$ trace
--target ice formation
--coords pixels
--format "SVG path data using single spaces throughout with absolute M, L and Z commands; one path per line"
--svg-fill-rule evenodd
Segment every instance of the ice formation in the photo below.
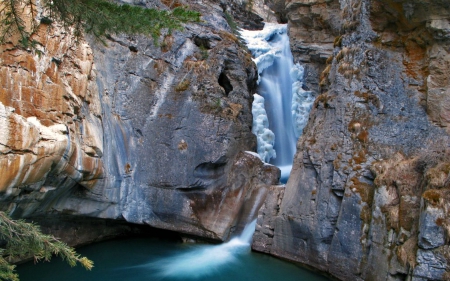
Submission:
M 293 82 L 292 87 L 292 115 L 294 122 L 294 128 L 296 137 L 298 138 L 302 135 L 303 130 L 307 123 L 310 111 L 315 99 L 313 92 L 304 90 L 303 85 L 304 69 L 302 65 L 296 63 L 291 70 L 291 78 Z
M 258 81 L 259 87 L 259 95 L 255 95 L 252 112 L 253 116 L 253 133 L 257 136 L 258 146 L 257 152 L 263 160 L 279 167 L 282 172 L 281 181 L 285 182 L 289 176 L 296 148 L 296 142 L 306 124 L 311 106 L 314 100 L 312 92 L 303 89 L 304 68 L 298 64 L 294 64 L 287 33 L 287 25 L 267 23 L 262 31 L 254 31 L 242 30 L 241 35 L 254 57 L 254 61 L 257 65 L 259 77 Z
M 275 136 L 273 132 L 269 128 L 269 124 L 267 114 L 264 107 L 264 98 L 258 94 L 254 94 L 254 100 L 252 106 L 253 122 L 253 126 L 252 131 L 257 137 L 257 151 L 259 156 L 263 161 L 268 162 L 272 158 L 276 158 L 276 153 L 273 147 L 274 146 Z

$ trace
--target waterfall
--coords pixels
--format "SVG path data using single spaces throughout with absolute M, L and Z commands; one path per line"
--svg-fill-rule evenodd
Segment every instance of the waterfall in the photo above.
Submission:
M 302 65 L 294 64 L 290 48 L 286 25 L 266 23 L 265 28 L 261 31 L 241 31 L 242 36 L 254 56 L 254 60 L 258 67 L 258 74 L 259 94 L 255 94 L 252 107 L 253 121 L 253 133 L 257 136 L 259 157 L 264 161 L 276 165 L 282 172 L 281 182 L 286 182 L 290 172 L 296 148 L 296 142 L 306 124 L 310 108 L 314 100 L 311 92 L 302 89 L 304 71 Z M 225 243 L 218 245 L 191 245 L 191 248 L 180 254 L 176 253 L 169 258 L 163 259 L 144 265 L 158 273 L 161 278 L 174 280 L 200 279 L 217 274 L 221 269 L 236 265 L 242 257 L 249 254 L 253 234 L 255 230 L 257 210 L 263 199 L 262 193 L 259 191 L 246 219 L 253 222 L 246 225 L 242 233 L 238 236 Z
M 293 158 L 296 151 L 296 143 L 307 121 L 310 109 L 314 101 L 313 92 L 303 90 L 303 84 L 304 68 L 299 64 L 294 64 L 287 33 L 287 25 L 282 24 L 266 23 L 264 29 L 260 31 L 241 30 L 241 34 L 253 56 L 258 68 L 259 77 L 258 82 L 258 89 L 259 95 L 255 94 L 252 108 L 253 120 L 253 132 L 257 137 L 258 146 L 257 151 L 261 159 L 278 167 L 281 171 L 281 182 L 286 183 L 292 167 Z
M 255 230 L 256 219 L 247 225 L 240 236 L 236 237 L 225 243 L 218 245 L 193 245 L 192 249 L 186 251 L 181 254 L 175 255 L 168 258 L 159 260 L 149 265 L 150 267 L 159 272 L 159 275 L 164 278 L 171 278 L 183 280 L 190 279 L 197 279 L 206 276 L 212 276 L 217 273 L 220 268 L 224 266 L 229 266 L 239 261 L 238 257 L 249 252 L 253 234 Z
M 148 264 L 143 266 L 152 270 L 161 278 L 165 280 L 210 280 L 212 276 L 216 281 L 218 272 L 230 271 L 230 267 L 234 267 L 250 256 L 251 252 L 251 244 L 256 225 L 256 219 L 259 209 L 264 202 L 267 191 L 265 188 L 255 188 L 246 202 L 247 204 L 241 207 L 241 215 L 232 227 L 240 234 L 220 245 L 199 245 L 201 244 L 187 245 L 191 249 L 186 249 L 180 253 L 174 253 L 168 258 L 164 258 Z M 253 151 L 249 153 L 255 154 Z

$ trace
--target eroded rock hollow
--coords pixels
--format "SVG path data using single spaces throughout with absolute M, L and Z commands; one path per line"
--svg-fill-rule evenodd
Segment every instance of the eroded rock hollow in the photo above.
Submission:
M 251 131 L 252 118 L 251 111 L 252 94 L 255 90 L 257 72 L 250 55 L 243 49 L 227 22 L 224 11 L 228 7 L 211 2 L 200 4 L 191 3 L 190 8 L 202 12 L 202 23 L 186 25 L 184 30 L 162 35 L 158 42 L 143 36 L 114 35 L 102 42 L 88 36 L 80 42 L 69 32 L 54 24 L 50 26 L 43 24 L 33 38 L 39 43 L 40 53 L 14 47 L 12 43 L 2 45 L 1 60 L 1 115 L 0 157 L 2 202 L 0 206 L 14 217 L 61 216 L 83 216 L 127 221 L 218 240 L 226 240 L 232 232 L 242 228 L 258 200 L 264 197 L 267 187 L 278 182 L 278 169 L 261 162 L 258 157 L 251 153 L 255 146 L 255 138 Z M 148 8 L 167 9 L 171 2 L 143 1 Z

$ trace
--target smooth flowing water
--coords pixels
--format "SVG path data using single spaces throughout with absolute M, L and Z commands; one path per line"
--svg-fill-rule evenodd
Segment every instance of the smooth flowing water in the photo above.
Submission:
M 232 257 L 228 257 L 227 263 L 217 263 L 214 267 L 206 269 L 202 264 L 224 259 L 220 254 L 212 254 L 206 261 L 194 258 L 186 266 L 192 266 L 192 270 L 183 271 L 175 268 L 171 271 L 171 260 L 174 259 L 174 266 L 179 262 L 175 261 L 181 256 L 204 250 L 206 245 L 189 244 L 189 245 L 167 241 L 163 241 L 147 238 L 135 238 L 133 239 L 108 241 L 82 248 L 78 251 L 95 261 L 95 266 L 91 271 L 87 271 L 78 266 L 72 268 L 63 262 L 57 259 L 49 263 L 41 263 L 37 264 L 29 263 L 18 266 L 18 271 L 21 281 L 138 281 L 169 280 L 230 281 L 250 280 L 267 281 L 281 280 L 286 281 L 324 281 L 328 279 L 290 263 L 265 255 L 252 252 L 247 248 L 238 253 L 234 253 Z M 158 265 L 163 265 L 159 269 Z
M 324 281 L 329 279 L 289 263 L 266 255 L 250 252 L 250 243 L 254 228 L 254 222 L 244 232 L 241 236 L 233 239 L 226 243 L 219 245 L 185 244 L 151 238 L 138 238 L 109 241 L 96 244 L 81 249 L 77 252 L 90 258 L 96 263 L 92 271 L 87 271 L 79 267 L 72 268 L 60 260 L 56 259 L 49 263 L 40 263 L 36 265 L 31 262 L 18 266 L 18 271 L 21 281 L 135 281 L 171 280 L 226 281 L 254 280 L 263 281 L 281 280 L 286 281 L 294 280 L 299 281 Z
M 257 136 L 258 146 L 257 152 L 263 160 L 280 168 L 281 172 L 281 181 L 285 183 L 289 176 L 292 166 L 294 155 L 296 151 L 296 143 L 308 119 L 310 109 L 314 100 L 313 93 L 303 89 L 304 68 L 299 64 L 294 64 L 287 32 L 287 26 L 282 24 L 266 23 L 263 31 L 254 31 L 242 30 L 241 34 L 251 52 L 258 67 L 259 77 L 258 95 L 254 95 L 254 102 L 252 107 L 253 121 L 253 133 Z
M 251 252 L 250 245 L 255 226 L 255 220 L 244 229 L 242 234 L 226 243 L 218 245 L 184 244 L 144 238 L 110 241 L 90 246 L 78 251 L 95 262 L 95 268 L 90 272 L 80 268 L 71 268 L 61 261 L 54 261 L 37 265 L 25 264 L 18 267 L 21 281 L 80 281 L 104 281 L 185 280 L 251 280 L 316 281 L 328 279 L 287 262 L 282 261 L 269 256 Z M 291 170 L 297 140 L 306 124 L 311 106 L 314 99 L 312 93 L 303 89 L 303 79 L 304 71 L 302 66 L 293 62 L 286 25 L 274 24 L 266 24 L 263 31 L 242 31 L 242 36 L 246 41 L 255 58 L 259 74 L 259 95 L 255 95 L 252 111 L 254 117 L 253 130 L 258 140 L 258 155 L 266 162 L 270 162 L 282 170 L 282 182 L 286 182 Z

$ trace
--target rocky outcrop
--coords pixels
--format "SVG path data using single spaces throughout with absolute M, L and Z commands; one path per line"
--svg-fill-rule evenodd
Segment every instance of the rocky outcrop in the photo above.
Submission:
M 263 164 L 255 154 L 247 152 L 255 148 L 255 138 L 251 132 L 252 116 L 250 110 L 257 73 L 250 55 L 242 49 L 236 36 L 232 33 L 220 5 L 203 1 L 201 5 L 192 2 L 190 8 L 202 12 L 202 23 L 187 25 L 184 31 L 176 31 L 172 34 L 162 34 L 159 43 L 143 36 L 116 35 L 101 42 L 89 37 L 77 43 L 71 33 L 54 26 L 42 25 L 33 39 L 39 43 L 36 51 L 18 49 L 11 44 L 3 45 L 1 55 L 0 158 L 2 202 L 0 208 L 15 217 L 52 216 L 70 215 L 122 220 L 214 239 L 224 240 L 257 210 L 247 207 L 247 203 L 252 206 L 263 198 L 267 187 L 278 182 L 279 172 L 277 168 Z M 188 4 L 177 1 L 141 1 L 148 7 L 166 8 L 170 5 Z
M 306 66 L 305 81 L 310 89 L 319 92 L 320 77 L 327 59 L 333 52 L 333 48 L 335 37 L 341 34 L 342 22 L 340 15 L 340 3 L 336 0 L 330 0 L 306 1 L 285 1 L 285 8 L 289 22 L 289 32 L 292 52 L 297 61 Z
M 228 20 L 236 21 L 236 27 L 242 28 L 248 30 L 262 30 L 264 26 L 264 22 L 274 22 L 285 23 L 287 22 L 285 10 L 285 3 L 281 0 L 253 0 L 249 1 L 243 0 L 233 0 L 229 1 L 221 0 L 215 0 L 224 10 Z
M 203 22 L 187 25 L 185 30 L 161 35 L 160 42 L 139 36 L 113 35 L 103 43 L 90 38 L 76 44 L 74 36 L 56 27 L 42 25 L 34 38 L 39 43 L 36 51 L 16 49 L 11 43 L 1 46 L 0 130 L 1 208 L 16 217 L 58 218 L 62 215 L 109 219 L 153 226 L 208 238 L 224 240 L 243 225 L 261 205 L 253 248 L 317 268 L 342 280 L 441 280 L 449 278 L 449 191 L 450 155 L 448 146 L 450 13 L 447 0 L 430 1 L 350 0 L 311 0 L 257 1 L 254 6 L 274 9 L 278 21 L 288 20 L 293 54 L 306 68 L 306 86 L 318 94 L 307 126 L 298 143 L 292 174 L 285 188 L 278 186 L 279 169 L 262 163 L 254 153 L 255 138 L 251 133 L 252 118 L 250 109 L 257 73 L 249 55 L 232 32 L 233 19 L 249 28 L 260 28 L 261 21 L 243 1 L 218 1 L 132 1 L 148 7 L 165 8 L 187 3 L 202 13 Z M 115 227 L 98 235 L 107 236 L 121 230 Z M 78 235 L 77 241 L 93 239 L 92 235 Z
M 0 129 L 2 133 L 0 139 L 0 163 L 1 170 L 0 189 L 6 202 L 1 204 L 1 209 L 13 212 L 20 217 L 32 214 L 38 206 L 38 202 L 56 187 L 50 179 L 60 178 L 58 185 L 70 187 L 77 183 L 85 188 L 91 188 L 103 175 L 103 130 L 101 124 L 101 106 L 96 87 L 92 51 L 85 41 L 77 45 L 74 37 L 56 28 L 47 34 L 48 26 L 42 25 L 34 38 L 40 42 L 39 49 L 34 53 L 16 48 L 9 44 L 2 45 L 1 60 Z M 26 203 L 26 208 L 19 208 L 17 198 Z M 39 54 L 41 48 L 46 54 Z
M 234 2 L 236 9 L 235 13 L 242 12 L 242 7 L 246 8 L 247 12 L 251 12 L 257 15 L 262 18 L 264 22 L 270 22 L 287 23 L 285 4 L 283 0 L 253 0 L 249 1 L 237 0 L 231 1 L 222 1 L 225 2 Z M 244 29 L 250 29 L 246 28 L 243 24 Z
M 307 127 L 298 143 L 294 166 L 281 201 L 278 192 L 268 198 L 260 212 L 254 244 L 255 249 L 315 267 L 342 280 L 442 280 L 448 278 L 449 267 L 448 242 L 449 236 L 447 223 L 450 219 L 448 208 L 449 169 L 448 144 L 447 109 L 449 68 L 448 63 L 449 48 L 448 29 L 450 10 L 447 1 L 390 1 L 386 0 L 340 1 L 336 0 L 314 1 L 293 0 L 285 2 L 290 25 L 291 44 L 296 60 L 306 64 L 308 86 L 318 93 Z

